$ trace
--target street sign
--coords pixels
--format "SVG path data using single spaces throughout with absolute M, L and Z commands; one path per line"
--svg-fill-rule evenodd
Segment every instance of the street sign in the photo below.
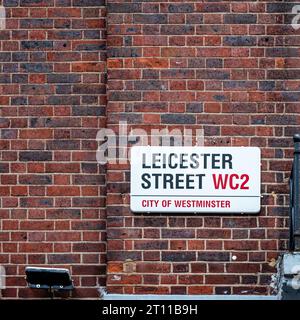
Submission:
M 237 213 L 258 213 L 260 209 L 260 189 L 261 185 L 260 176 L 261 168 L 260 149 L 255 147 L 138 147 L 131 148 L 131 199 L 130 204 L 132 212 L 181 213 L 222 213 L 226 214 Z

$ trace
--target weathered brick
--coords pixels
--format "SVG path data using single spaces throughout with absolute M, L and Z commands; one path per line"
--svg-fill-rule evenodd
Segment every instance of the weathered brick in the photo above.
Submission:
M 21 41 L 21 48 L 25 50 L 42 50 L 53 49 L 53 41 Z
M 194 6 L 191 2 L 191 4 L 185 3 L 187 4 L 183 4 L 177 3 L 179 4 L 172 4 L 168 5 L 168 11 L 171 13 L 190 13 L 194 11 Z
M 8 287 L 2 294 L 9 298 L 28 298 L 47 297 L 41 293 L 24 288 L 23 276 L 25 263 L 42 265 L 47 263 L 70 266 L 76 287 L 71 298 L 98 298 L 97 286 L 107 286 L 110 293 L 225 294 L 265 294 L 274 269 L 268 266 L 269 260 L 278 256 L 277 250 L 285 249 L 288 236 L 286 227 L 288 186 L 284 181 L 291 167 L 292 135 L 298 132 L 299 121 L 299 39 L 290 35 L 291 11 L 295 3 L 218 2 L 108 1 L 106 9 L 104 0 L 3 0 L 7 13 L 8 29 L 0 31 L 1 97 L 1 163 L 1 218 L 3 230 L 0 240 L 3 251 L 0 263 L 9 265 Z M 129 208 L 130 177 L 128 166 L 119 164 L 98 166 L 95 157 L 97 131 L 107 126 L 116 130 L 119 121 L 127 121 L 130 128 L 142 128 L 149 132 L 152 128 L 167 129 L 204 128 L 206 146 L 260 146 L 262 153 L 262 210 L 258 216 L 208 216 L 132 215 Z M 121 275 L 119 280 L 113 281 L 115 274 Z M 237 261 L 230 261 L 233 255 L 237 255 Z M 110 236 L 106 244 L 106 230 Z M 106 282 L 106 257 L 108 262 Z M 106 86 L 110 92 L 106 98 Z
M 196 256 L 195 252 L 173 252 L 170 251 L 166 252 L 162 252 L 162 261 L 194 261 L 196 260 Z
M 169 124 L 195 124 L 196 121 L 195 116 L 191 115 L 183 114 L 163 114 L 161 117 L 161 119 L 162 123 Z
M 224 44 L 230 46 L 255 46 L 257 41 L 256 37 L 248 36 L 228 36 L 224 37 Z
M 19 156 L 19 160 L 22 161 L 51 161 L 52 159 L 52 153 L 50 152 L 32 151 L 23 151 L 25 152 L 20 152 Z
M 163 14 L 138 14 L 134 15 L 134 23 L 141 24 L 163 24 L 167 23 L 167 15 Z
M 225 15 L 224 16 L 224 23 L 229 24 L 251 24 L 256 23 L 257 20 L 257 16 L 253 14 L 227 14 Z

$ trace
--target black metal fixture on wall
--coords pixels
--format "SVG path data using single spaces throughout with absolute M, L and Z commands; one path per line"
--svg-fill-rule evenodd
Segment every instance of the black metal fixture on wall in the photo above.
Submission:
M 294 154 L 293 165 L 291 174 L 290 179 L 290 234 L 289 251 L 300 251 L 300 192 L 300 134 L 296 134 L 294 137 Z
M 73 282 L 71 278 L 70 273 L 68 269 L 56 268 L 50 268 L 30 267 L 26 267 L 25 271 L 26 275 L 26 280 L 30 288 L 37 289 L 45 289 L 49 291 L 51 297 L 52 299 L 54 295 L 54 291 L 61 290 L 74 290 Z

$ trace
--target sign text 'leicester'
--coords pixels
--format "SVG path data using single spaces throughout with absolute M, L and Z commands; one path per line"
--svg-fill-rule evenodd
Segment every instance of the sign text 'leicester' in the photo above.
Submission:
M 161 212 L 188 213 L 192 212 L 215 213 L 257 213 L 260 209 L 260 149 L 253 147 L 132 147 L 131 152 L 131 210 L 135 212 Z

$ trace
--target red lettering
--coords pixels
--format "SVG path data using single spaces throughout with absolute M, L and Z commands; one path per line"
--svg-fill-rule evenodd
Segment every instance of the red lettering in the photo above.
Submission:
M 213 181 L 215 189 L 226 189 L 227 187 L 233 190 L 241 189 L 242 190 L 249 190 L 249 186 L 246 184 L 248 183 L 250 178 L 248 174 L 242 174 L 241 176 L 237 174 L 229 174 L 231 175 L 225 174 L 213 174 Z M 238 180 L 241 180 L 241 184 L 240 184 Z
M 237 183 L 234 184 L 233 181 L 235 179 L 239 179 L 239 175 L 235 174 L 231 174 L 233 175 L 230 175 L 229 183 L 229 187 L 234 190 L 237 190 L 239 188 L 239 184 Z
M 220 189 L 221 186 L 221 189 L 225 189 L 227 185 L 228 178 L 228 174 L 225 174 L 225 179 L 224 181 L 223 176 L 224 175 L 220 174 L 219 175 L 213 174 L 213 180 L 215 188 L 216 189 Z
M 248 174 L 245 174 L 241 175 L 241 180 L 245 179 L 244 180 L 241 185 L 241 189 L 245 190 L 249 190 L 249 186 L 246 186 L 246 185 L 249 181 L 249 176 Z

